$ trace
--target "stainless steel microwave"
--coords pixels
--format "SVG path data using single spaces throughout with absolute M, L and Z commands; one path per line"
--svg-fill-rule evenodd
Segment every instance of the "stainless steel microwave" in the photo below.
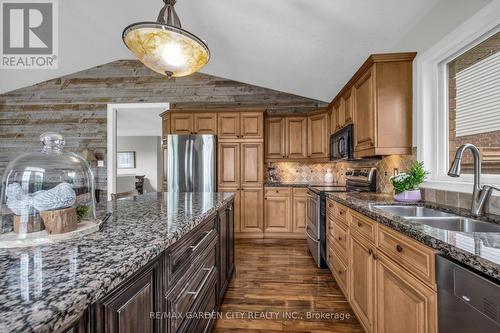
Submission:
M 354 148 L 353 125 L 351 124 L 330 135 L 329 152 L 329 159 L 333 161 L 343 159 L 349 160 L 354 159 Z

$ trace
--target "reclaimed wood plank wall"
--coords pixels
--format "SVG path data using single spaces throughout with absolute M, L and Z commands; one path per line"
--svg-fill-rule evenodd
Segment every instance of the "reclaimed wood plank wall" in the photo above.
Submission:
M 174 108 L 229 108 L 240 109 L 257 107 L 264 108 L 270 113 L 302 113 L 311 111 L 319 107 L 325 107 L 327 103 L 277 91 L 200 73 L 182 78 L 168 79 L 145 68 L 140 62 L 132 60 L 120 60 L 0 95 L 0 174 L 2 174 L 8 162 L 23 152 L 39 150 L 38 136 L 45 131 L 57 131 L 65 136 L 68 150 L 80 152 L 85 148 L 93 149 L 99 155 L 106 159 L 106 120 L 107 104 L 113 103 L 168 102 Z M 98 187 L 105 189 L 106 168 L 99 168 L 96 175 Z

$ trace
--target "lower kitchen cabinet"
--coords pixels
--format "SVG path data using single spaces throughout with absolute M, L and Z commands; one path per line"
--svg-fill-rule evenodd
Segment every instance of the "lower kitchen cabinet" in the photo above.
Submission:
M 437 333 L 437 296 L 435 283 L 434 258 L 434 250 L 423 245 L 344 206 L 329 199 L 327 203 L 328 229 L 327 238 L 327 262 L 339 286 L 344 293 L 357 317 L 366 332 L 391 333 Z M 347 234 L 347 242 L 343 241 Z
M 436 316 L 437 312 L 437 297 L 435 291 L 424 285 L 417 279 L 394 263 L 384 255 L 379 254 L 376 260 L 376 273 L 377 281 L 376 288 L 377 310 L 377 332 L 392 333 L 408 332 L 409 333 L 428 333 L 437 331 L 437 320 Z
M 241 190 L 240 205 L 241 212 L 240 223 L 240 233 L 249 233 L 262 234 L 263 230 L 263 192 L 262 188 L 250 189 L 246 188 Z
M 215 317 L 209 315 L 217 310 L 234 270 L 234 204 L 231 202 L 212 215 L 153 260 L 137 273 L 130 277 L 90 307 L 87 315 L 62 332 L 86 332 L 87 327 L 91 333 L 150 333 L 163 332 L 174 333 L 211 332 Z
M 292 196 L 292 232 L 299 235 L 305 235 L 306 229 L 307 213 L 306 208 L 307 210 L 307 189 L 298 188 L 294 188 Z
M 366 332 L 373 332 L 375 312 L 374 310 L 375 288 L 375 264 L 372 256 L 373 250 L 366 240 L 351 233 L 350 239 L 349 278 L 350 284 L 349 289 L 350 303 L 359 320 Z
M 303 188 L 275 187 L 266 187 L 264 193 L 264 237 L 271 238 L 305 238 L 305 234 L 307 214 L 307 189 Z
M 291 232 L 291 224 L 290 195 L 281 197 L 279 196 L 274 197 L 266 195 L 264 199 L 264 204 L 265 224 L 264 233 L 275 232 Z
M 119 333 L 133 333 L 138 332 L 151 333 L 160 331 L 161 321 L 153 319 L 149 314 L 161 311 L 162 294 L 161 279 L 161 259 L 157 258 L 143 270 L 126 281 L 94 306 L 94 319 L 92 332 Z

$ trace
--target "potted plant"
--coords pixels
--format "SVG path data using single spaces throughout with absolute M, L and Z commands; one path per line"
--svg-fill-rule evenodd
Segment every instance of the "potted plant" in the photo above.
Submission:
M 399 174 L 391 177 L 391 181 L 393 185 L 395 191 L 394 200 L 401 202 L 417 202 L 421 200 L 421 192 L 419 187 L 425 180 L 426 176 L 428 173 L 423 166 L 423 162 L 415 161 L 408 172 Z

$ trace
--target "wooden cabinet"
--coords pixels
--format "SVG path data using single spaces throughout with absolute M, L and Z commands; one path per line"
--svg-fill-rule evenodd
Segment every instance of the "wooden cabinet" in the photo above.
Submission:
M 356 110 L 355 115 L 355 151 L 361 151 L 366 150 L 374 147 L 376 143 L 375 132 L 376 126 L 376 122 L 374 110 L 375 106 L 374 93 L 374 80 L 373 69 L 366 72 L 354 85 Z
M 266 118 L 266 134 L 265 138 L 266 152 L 266 159 L 282 159 L 286 158 L 285 145 L 285 137 L 286 133 L 285 128 L 286 125 L 285 118 L 281 117 L 273 118 Z
M 437 333 L 437 297 L 435 281 L 435 273 L 434 250 L 347 207 L 328 199 L 327 204 L 327 261 L 333 275 L 349 301 L 356 315 L 366 332 L 375 332 L 394 333 L 398 332 L 427 333 Z
M 263 139 L 263 112 L 242 112 L 240 116 L 240 138 L 249 139 Z
M 241 112 L 218 112 L 218 133 L 219 139 L 263 139 L 263 112 L 239 111 Z
M 306 230 L 307 214 L 306 210 L 307 208 L 307 189 L 302 189 L 294 188 L 292 198 L 292 232 L 302 235 L 305 235 Z
M 218 252 L 219 282 L 220 280 L 219 295 L 219 305 L 226 290 L 234 270 L 234 227 L 233 229 L 234 214 L 233 205 L 229 205 L 226 209 L 221 210 L 218 214 L 218 231 L 219 237 Z
M 287 159 L 304 159 L 308 157 L 307 152 L 307 117 L 287 117 L 286 120 L 285 152 L 285 154 Z
M 217 113 L 194 113 L 194 123 L 193 130 L 194 134 L 217 134 Z
M 193 132 L 193 123 L 194 117 L 192 113 L 172 113 L 171 116 L 171 133 L 174 134 L 192 134 Z
M 218 139 L 235 139 L 239 138 L 240 134 L 240 114 L 237 112 L 222 112 L 218 114 Z
M 251 233 L 258 234 L 262 235 L 263 229 L 263 192 L 262 188 L 257 188 L 253 189 L 245 189 L 241 190 L 240 207 L 241 212 L 240 225 L 240 232 L 245 233 Z
M 382 155 L 405 154 L 411 154 L 412 148 L 412 63 L 416 53 L 395 53 L 371 55 L 346 84 L 332 101 L 328 108 L 331 113 L 331 132 L 335 132 L 347 124 L 354 123 L 354 141 L 355 149 L 354 154 L 356 158 L 370 157 Z
M 162 136 L 164 140 L 170 132 L 170 116 L 168 111 L 164 111 L 160 116 L 162 120 Z
M 328 158 L 328 141 L 329 137 L 328 132 L 328 117 L 327 113 L 323 113 L 316 115 L 308 117 L 308 158 Z
M 252 143 L 245 142 L 240 144 L 241 156 L 241 187 L 251 187 L 262 186 L 264 177 L 263 170 L 264 165 L 263 156 L 263 143 L 260 142 Z
M 379 254 L 376 258 L 376 283 L 377 332 L 392 333 L 406 332 L 411 333 L 420 333 L 437 332 L 437 320 L 436 316 L 437 312 L 437 299 L 436 292 L 423 284 L 417 279 L 394 263 L 383 254 Z
M 143 270 L 129 279 L 119 287 L 95 304 L 95 314 L 93 332 L 111 333 L 160 332 L 160 321 L 151 318 L 150 314 L 161 310 L 162 294 L 161 283 L 160 260 L 157 258 Z
M 240 189 L 240 143 L 230 143 L 222 142 L 218 144 L 218 184 L 220 188 L 227 187 L 235 188 Z
M 266 195 L 264 199 L 264 204 L 265 224 L 264 231 L 265 233 L 282 232 L 292 232 L 291 219 L 291 195 L 290 191 L 287 195 L 283 196 L 270 196 Z
M 373 248 L 367 241 L 351 232 L 349 243 L 350 247 L 349 278 L 350 284 L 349 288 L 350 292 L 350 302 L 352 307 L 366 332 L 373 332 L 375 313 L 374 309 L 375 291 L 375 266 L 372 258 Z

